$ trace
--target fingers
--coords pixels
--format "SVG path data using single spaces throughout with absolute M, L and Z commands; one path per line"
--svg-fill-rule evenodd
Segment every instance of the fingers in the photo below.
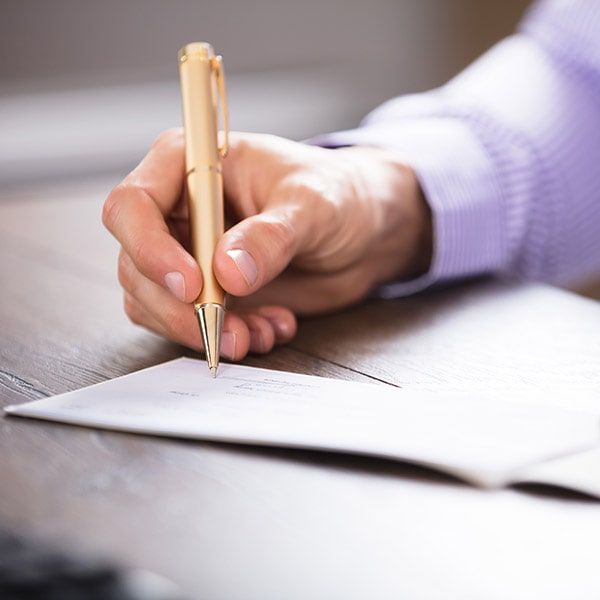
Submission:
M 122 251 L 119 260 L 119 280 L 125 291 L 124 298 L 125 312 L 133 322 L 181 344 L 199 351 L 203 349 L 198 323 L 192 306 L 178 300 L 160 286 L 143 276 L 135 267 L 134 263 L 126 253 Z M 243 358 L 249 352 L 265 353 L 271 351 L 275 345 L 289 342 L 296 333 L 296 321 L 291 311 L 282 307 L 274 306 L 261 306 L 236 310 L 227 311 L 225 315 L 221 349 L 221 354 L 224 358 L 237 361 Z
M 158 207 L 164 216 L 170 214 L 181 200 L 184 183 L 185 165 L 183 130 L 175 128 L 163 132 L 156 140 L 148 153 L 139 164 L 125 179 L 122 184 L 125 188 L 135 190 L 143 190 L 156 201 Z
M 232 309 L 246 324 L 250 333 L 250 351 L 258 353 L 268 353 L 276 346 L 290 342 L 296 333 L 297 323 L 294 314 L 288 309 L 282 306 L 270 305 L 261 305 L 250 307 L 236 307 Z
M 202 350 L 202 343 L 192 306 L 176 299 L 172 294 L 143 275 L 138 271 L 130 256 L 121 249 L 119 260 L 118 278 L 125 292 L 125 310 L 130 319 L 135 323 L 146 327 L 158 333 L 196 350 Z
M 202 286 L 201 272 L 195 260 L 171 234 L 164 216 L 176 210 L 183 201 L 184 156 L 182 135 L 180 130 L 171 130 L 160 136 L 146 157 L 123 182 L 114 189 L 106 200 L 103 211 L 103 223 L 121 244 L 124 250 L 131 258 L 137 270 L 147 278 L 170 292 L 174 297 L 183 302 L 192 302 L 198 295 Z

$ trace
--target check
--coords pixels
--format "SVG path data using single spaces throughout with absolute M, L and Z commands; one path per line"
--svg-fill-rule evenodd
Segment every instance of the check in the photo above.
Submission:
M 487 398 L 485 393 L 464 395 L 433 393 L 227 364 L 222 365 L 217 378 L 213 379 L 199 360 L 180 358 L 170 362 L 72 392 L 6 408 L 8 414 L 93 427 L 164 436 L 250 444 L 314 449 L 367 455 L 415 463 L 451 474 L 481 487 L 497 487 L 521 480 L 523 472 L 534 473 L 533 467 L 571 456 L 600 446 L 598 419 L 595 415 L 520 401 Z

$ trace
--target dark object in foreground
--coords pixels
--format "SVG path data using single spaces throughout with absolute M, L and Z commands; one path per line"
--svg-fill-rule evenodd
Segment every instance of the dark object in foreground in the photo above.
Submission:
M 107 561 L 94 556 L 65 548 L 60 548 L 47 542 L 6 531 L 0 531 L 0 598 L 6 600 L 184 600 L 184 596 L 169 582 L 149 572 L 124 569 Z

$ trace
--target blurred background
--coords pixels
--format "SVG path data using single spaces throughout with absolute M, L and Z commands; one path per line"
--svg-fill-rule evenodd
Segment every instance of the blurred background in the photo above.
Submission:
M 181 124 L 177 60 L 178 47 L 192 41 L 209 41 L 224 58 L 232 129 L 274 133 L 296 139 L 356 125 L 364 114 L 390 96 L 437 87 L 514 28 L 530 0 L 258 0 L 104 0 L 100 3 L 83 0 L 3 0 L 0 24 L 0 186 L 21 186 L 34 182 L 114 174 L 115 182 L 140 160 L 160 130 Z

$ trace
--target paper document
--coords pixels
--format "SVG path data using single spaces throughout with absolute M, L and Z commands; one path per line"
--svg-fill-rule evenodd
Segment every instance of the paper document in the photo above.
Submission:
M 411 462 L 435 468 L 484 487 L 493 487 L 519 480 L 519 475 L 534 465 L 568 456 L 598 446 L 600 441 L 598 419 L 593 415 L 556 408 L 481 397 L 433 394 L 373 384 L 352 382 L 227 364 L 222 364 L 215 380 L 201 361 L 185 358 L 176 360 L 70 393 L 6 408 L 9 414 L 103 428 L 166 436 L 252 444 L 307 448 L 368 455 Z

